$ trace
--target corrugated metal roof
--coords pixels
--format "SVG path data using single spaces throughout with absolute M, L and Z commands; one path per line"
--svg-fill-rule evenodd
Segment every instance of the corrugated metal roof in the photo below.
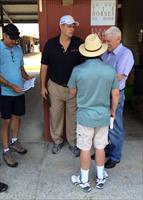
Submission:
M 1 4 L 2 4 L 3 10 L 4 16 L 3 14 L 4 22 L 5 23 L 9 22 L 9 18 L 13 23 L 31 23 L 38 22 L 38 9 L 37 0 L 0 0 Z

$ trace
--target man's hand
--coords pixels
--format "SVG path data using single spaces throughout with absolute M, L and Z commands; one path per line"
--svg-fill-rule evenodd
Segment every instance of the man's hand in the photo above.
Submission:
M 35 77 L 28 75 L 28 73 L 26 72 L 24 67 L 21 67 L 21 72 L 23 79 L 28 80 L 32 79 L 33 78 Z
M 75 97 L 73 96 L 77 96 L 76 95 L 77 90 L 74 88 L 70 88 L 69 91 L 70 96 Z
M 17 85 L 11 84 L 11 88 L 14 92 L 19 93 L 23 92 L 22 91 L 22 88 L 18 87 Z
M 49 91 L 45 88 L 42 88 L 40 94 L 41 92 L 41 96 L 45 99 L 47 100 L 48 92 Z
M 118 81 L 120 81 L 124 79 L 125 77 L 126 79 L 126 76 L 122 74 L 117 74 Z
M 117 114 L 115 112 L 111 110 L 110 116 L 115 118 L 115 114 Z

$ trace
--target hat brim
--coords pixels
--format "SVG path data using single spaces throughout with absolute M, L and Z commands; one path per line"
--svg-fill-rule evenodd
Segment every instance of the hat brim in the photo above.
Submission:
M 85 49 L 85 45 L 83 44 L 82 43 L 79 47 L 79 51 L 83 56 L 88 57 L 94 57 L 102 55 L 107 49 L 108 47 L 109 46 L 105 43 L 103 43 L 101 49 L 97 50 L 98 51 L 94 51 L 90 52 L 92 51 L 88 51 Z
M 72 22 L 74 23 L 60 23 L 62 26 L 63 24 L 72 25 L 79 26 L 79 22 L 77 21 Z
M 80 22 L 76 21 L 73 23 L 75 26 L 79 26 L 79 23 Z
M 10 39 L 15 40 L 20 39 L 20 36 L 18 35 L 11 35 L 9 34 Z

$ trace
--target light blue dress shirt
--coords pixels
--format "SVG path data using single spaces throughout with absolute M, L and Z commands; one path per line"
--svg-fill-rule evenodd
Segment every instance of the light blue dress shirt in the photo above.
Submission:
M 108 52 L 108 51 L 103 54 L 102 57 L 103 62 L 107 63 L 105 64 L 109 64 L 113 66 L 114 66 L 117 73 L 118 74 L 120 74 L 125 75 L 124 79 L 123 79 L 119 81 L 119 86 L 120 90 L 124 89 L 125 87 L 126 81 L 129 74 L 134 64 L 134 60 L 132 52 L 126 47 L 121 44 L 119 44 L 117 48 L 112 52 Z

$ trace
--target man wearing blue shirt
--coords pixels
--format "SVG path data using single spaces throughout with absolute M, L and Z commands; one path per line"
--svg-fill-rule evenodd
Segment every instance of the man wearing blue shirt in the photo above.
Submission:
M 20 46 L 16 45 L 16 41 L 19 37 L 19 31 L 16 26 L 12 24 L 7 24 L 9 25 L 4 26 L 3 33 L 3 41 L 0 41 L 0 73 L 1 95 L 0 99 L 1 107 L 2 126 L 1 130 L 3 147 L 3 158 L 7 165 L 11 167 L 15 167 L 19 164 L 15 160 L 11 154 L 11 150 L 15 151 L 21 154 L 27 153 L 27 150 L 22 146 L 18 140 L 18 134 L 20 126 L 20 117 L 25 114 L 25 99 L 24 94 L 22 90 L 24 85 L 24 81 L 23 79 L 27 80 L 32 78 L 25 72 L 23 65 L 24 65 L 23 60 L 23 55 L 22 50 Z M 11 126 L 12 136 L 11 140 L 9 145 L 9 132 Z
M 106 31 L 105 32 L 105 39 L 108 45 L 108 49 L 102 56 L 103 62 L 104 62 L 113 66 L 116 70 L 119 82 L 120 96 L 118 105 L 116 113 L 116 117 L 114 121 L 114 125 L 113 129 L 109 131 L 109 139 L 111 144 L 107 145 L 106 152 L 109 157 L 109 158 L 105 164 L 106 169 L 107 168 L 112 168 L 116 166 L 116 164 L 120 162 L 121 158 L 121 154 L 124 138 L 123 115 L 122 117 L 123 112 L 123 108 L 125 99 L 124 90 L 127 78 L 133 66 L 134 62 L 134 60 L 132 52 L 126 47 L 121 43 L 121 32 L 119 28 L 114 26 L 115 27 L 111 27 Z
M 115 116 L 116 106 L 117 108 L 119 95 L 118 82 L 117 77 L 115 69 L 111 66 L 103 63 L 99 57 L 102 54 L 107 50 L 107 44 L 102 44 L 99 38 L 96 34 L 91 34 L 86 37 L 84 44 L 80 45 L 79 50 L 81 54 L 87 58 L 87 59 L 84 63 L 79 65 L 74 68 L 72 74 L 68 83 L 68 87 L 70 88 L 70 95 L 72 96 L 77 95 L 77 147 L 81 150 L 80 157 L 81 168 L 79 176 L 72 175 L 71 180 L 75 185 L 79 185 L 84 192 L 88 192 L 91 190 L 90 185 L 88 181 L 88 177 L 90 165 L 90 150 L 92 146 L 92 141 L 95 149 L 96 159 L 96 169 L 97 173 L 96 186 L 98 189 L 102 189 L 106 180 L 104 168 L 105 156 L 104 148 L 108 143 L 108 128 L 110 121 L 110 116 Z M 110 105 L 110 93 L 113 99 L 111 107 Z

